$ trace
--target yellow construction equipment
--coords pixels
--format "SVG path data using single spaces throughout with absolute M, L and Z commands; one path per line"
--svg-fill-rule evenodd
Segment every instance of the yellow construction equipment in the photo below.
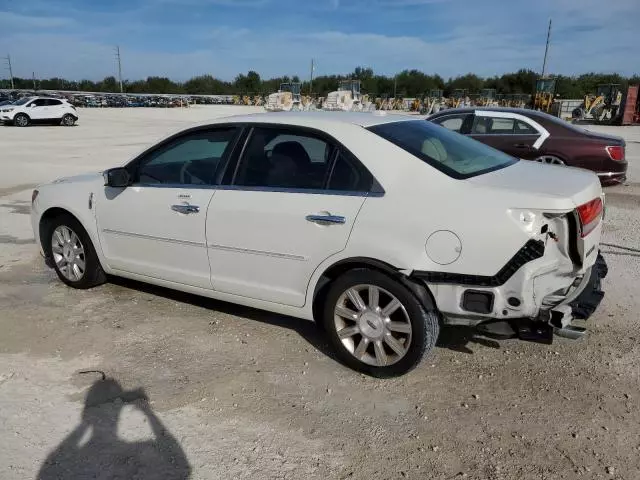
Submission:
M 617 117 L 618 111 L 622 102 L 623 94 L 620 84 L 602 84 L 597 87 L 597 91 L 595 95 L 586 95 L 582 105 L 573 110 L 572 115 L 572 119 L 583 120 L 594 120 L 600 122 L 609 122 Z
M 552 107 L 555 95 L 556 84 L 556 80 L 551 78 L 539 78 L 536 82 L 536 89 L 533 104 L 533 109 L 549 113 Z

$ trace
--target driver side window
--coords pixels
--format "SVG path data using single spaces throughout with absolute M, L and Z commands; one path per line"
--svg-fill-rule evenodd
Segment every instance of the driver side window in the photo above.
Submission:
M 214 185 L 216 169 L 223 157 L 229 154 L 237 128 L 221 128 L 213 130 L 203 130 L 192 132 L 177 138 L 149 153 L 138 163 L 135 183 L 150 185 L 159 184 L 182 185 Z

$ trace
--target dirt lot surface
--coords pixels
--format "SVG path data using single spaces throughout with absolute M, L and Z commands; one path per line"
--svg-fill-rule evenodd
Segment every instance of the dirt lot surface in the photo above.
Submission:
M 550 346 L 513 340 L 495 341 L 463 329 L 446 329 L 435 352 L 409 375 L 388 381 L 361 376 L 335 362 L 322 336 L 311 323 L 122 280 L 86 292 L 66 288 L 40 259 L 29 224 L 30 192 L 34 184 L 63 176 L 115 166 L 168 132 L 194 121 L 241 111 L 241 107 L 199 108 L 184 110 L 82 110 L 78 127 L 0 128 L 0 480 L 79 478 L 307 479 L 395 479 L 636 479 L 640 478 L 640 333 L 637 327 L 640 309 L 640 271 L 638 254 L 608 246 L 602 247 L 611 271 L 604 284 L 607 295 L 590 323 L 591 333 L 579 341 L 558 339 Z M 606 189 L 608 207 L 604 242 L 640 248 L 640 127 L 601 129 L 625 136 L 631 165 L 629 185 Z M 99 381 L 101 375 L 83 370 L 101 370 L 117 381 Z

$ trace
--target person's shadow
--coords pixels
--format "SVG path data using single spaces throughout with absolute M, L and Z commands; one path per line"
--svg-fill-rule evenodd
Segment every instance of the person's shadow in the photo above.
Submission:
M 106 377 L 102 374 L 103 378 L 92 385 L 87 393 L 81 422 L 45 460 L 36 478 L 40 480 L 101 479 L 119 480 L 150 479 L 182 480 L 190 478 L 191 468 L 184 452 L 178 442 L 166 429 L 151 409 L 144 390 L 124 391 L 117 381 Z M 122 407 L 127 404 L 134 405 L 143 413 L 149 423 L 155 439 L 136 442 L 126 442 L 117 436 L 117 426 Z

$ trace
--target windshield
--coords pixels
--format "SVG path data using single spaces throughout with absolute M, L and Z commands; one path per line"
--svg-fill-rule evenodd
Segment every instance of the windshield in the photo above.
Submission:
M 14 102 L 13 104 L 16 105 L 23 105 L 30 101 L 33 98 L 29 97 L 25 97 L 21 99 Z
M 458 179 L 463 179 L 479 175 L 503 168 L 516 163 L 518 160 L 497 150 L 440 126 L 424 120 L 415 120 L 381 124 L 368 128 L 373 132 L 391 142 L 449 176 Z

